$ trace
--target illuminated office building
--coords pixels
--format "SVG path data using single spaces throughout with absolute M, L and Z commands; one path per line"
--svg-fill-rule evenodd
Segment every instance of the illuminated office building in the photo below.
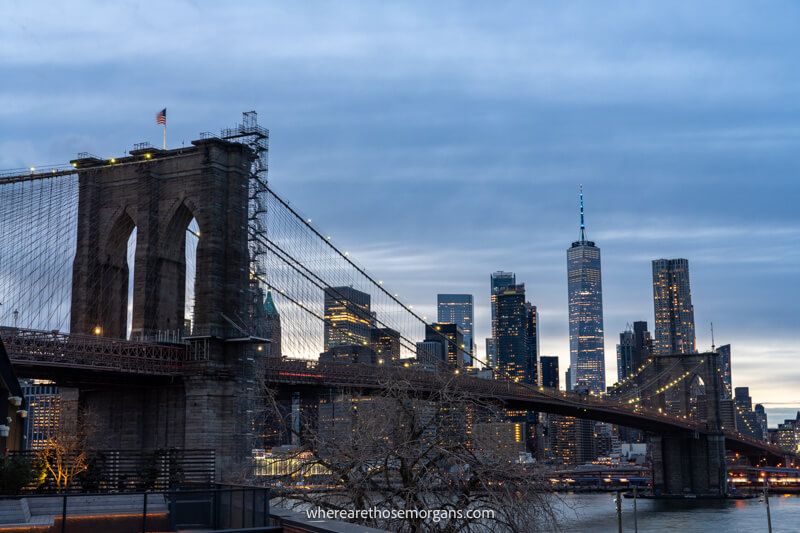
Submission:
M 61 428 L 62 398 L 58 387 L 52 382 L 44 380 L 21 380 L 20 385 L 22 386 L 23 394 L 27 402 L 28 415 L 26 425 L 25 439 L 23 443 L 23 449 L 40 450 L 47 446 L 48 440 L 58 436 Z
M 567 389 L 572 389 L 578 383 L 584 384 L 592 391 L 599 393 L 605 391 L 605 374 L 601 266 L 600 250 L 593 242 L 586 239 L 584 218 L 583 195 L 581 190 L 580 199 L 580 240 L 573 242 L 567 253 L 569 314 L 570 352 L 571 383 L 567 383 Z
M 690 289 L 688 259 L 659 259 L 652 261 L 655 327 L 654 350 L 656 354 L 685 354 L 696 353 L 695 328 L 694 314 Z
M 370 295 L 350 287 L 329 287 L 324 290 L 324 313 L 325 317 L 324 334 L 324 351 L 336 346 L 356 345 L 369 346 L 371 341 L 371 331 L 374 319 L 370 309 L 371 301 Z
M 528 323 L 529 313 L 526 307 L 524 284 L 507 286 L 495 294 L 496 320 L 495 339 L 497 347 L 497 356 L 499 376 L 503 378 L 510 378 L 516 381 L 535 383 L 535 375 L 531 375 L 531 366 L 535 367 L 535 359 L 531 365 L 528 341 L 529 327 Z

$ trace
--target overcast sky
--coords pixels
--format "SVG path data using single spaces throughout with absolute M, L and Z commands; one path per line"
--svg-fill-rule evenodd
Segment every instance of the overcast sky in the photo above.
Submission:
M 478 345 L 488 334 L 489 273 L 498 269 L 514 271 L 541 312 L 541 353 L 559 355 L 563 371 L 568 363 L 566 249 L 578 236 L 577 187 L 584 185 L 589 236 L 602 250 L 607 371 L 610 383 L 616 375 L 615 346 L 627 322 L 653 319 L 650 260 L 661 257 L 689 259 L 699 347 L 710 347 L 709 323 L 714 322 L 717 344 L 732 343 L 735 386 L 750 385 L 752 397 L 774 409 L 800 406 L 798 291 L 800 227 L 796 212 L 800 158 L 800 6 L 795 2 L 684 2 L 674 6 L 651 2 L 539 2 L 424 2 L 396 5 L 374 2 L 82 2 L 42 3 L 8 0 L 0 24 L 0 169 L 66 162 L 82 150 L 108 157 L 125 153 L 138 140 L 161 144 L 154 112 L 167 106 L 172 147 L 239 121 L 241 111 L 255 109 L 271 133 L 270 174 L 271 184 L 410 303 L 433 317 L 437 292 L 467 292 L 475 295 Z

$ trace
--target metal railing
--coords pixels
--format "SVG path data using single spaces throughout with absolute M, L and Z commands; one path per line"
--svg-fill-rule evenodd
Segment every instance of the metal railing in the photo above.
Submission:
M 21 513 L 14 527 L 29 526 L 41 528 L 50 525 L 49 531 L 67 533 L 71 531 L 142 531 L 223 530 L 255 528 L 259 531 L 278 532 L 282 530 L 278 527 L 271 527 L 269 489 L 264 487 L 218 485 L 206 489 L 150 491 L 131 493 L 68 493 L 53 495 L 0 496 L 0 506 L 9 517 L 15 508 L 27 509 L 28 513 Z
M 93 450 L 79 453 L 75 452 L 65 453 L 58 458 L 66 465 L 83 464 L 82 468 L 69 478 L 67 491 L 89 493 L 95 492 L 124 493 L 148 490 L 165 490 L 188 487 L 196 488 L 213 486 L 215 478 L 216 455 L 213 449 L 170 449 L 150 450 Z M 63 487 L 58 487 L 48 471 L 44 469 L 45 479 L 34 479 L 28 486 L 22 487 L 21 491 L 27 493 L 54 493 L 63 491 Z M 23 459 L 34 468 L 42 463 L 46 450 L 9 451 L 9 456 Z
M 0 327 L 0 337 L 13 364 L 19 365 L 75 368 L 131 374 L 160 375 L 180 375 L 188 355 L 189 346 L 178 344 L 165 344 L 131 341 L 97 336 L 62 333 L 58 331 L 46 331 Z

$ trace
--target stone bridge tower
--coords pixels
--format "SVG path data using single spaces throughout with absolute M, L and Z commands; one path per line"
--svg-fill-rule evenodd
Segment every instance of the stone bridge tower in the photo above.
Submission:
M 131 379 L 121 386 L 80 386 L 80 403 L 96 417 L 100 427 L 97 447 L 128 449 L 187 448 L 216 450 L 218 472 L 230 472 L 253 448 L 256 431 L 252 420 L 245 417 L 256 389 L 254 364 L 266 352 L 264 339 L 254 336 L 247 317 L 252 291 L 249 278 L 248 225 L 249 180 L 254 154 L 247 145 L 215 138 L 193 141 L 190 147 L 163 151 L 148 147 L 131 151 L 130 156 L 113 160 L 82 158 L 73 162 L 79 172 L 79 202 L 76 252 L 73 265 L 71 333 L 126 338 L 127 307 L 132 306 L 131 339 L 144 341 L 189 339 L 193 360 L 182 379 L 165 382 Z M 194 218 L 199 228 L 195 267 L 194 310 L 190 336 L 184 321 L 187 227 Z M 127 262 L 127 245 L 133 229 L 137 229 L 131 303 L 128 299 L 130 273 Z
M 665 494 L 697 494 L 724 495 L 727 490 L 727 474 L 725 458 L 725 446 L 720 405 L 722 399 L 723 385 L 718 370 L 718 353 L 690 354 L 655 355 L 653 362 L 638 375 L 636 381 L 642 389 L 641 395 L 646 405 L 672 415 L 688 418 L 703 422 L 706 432 L 682 432 L 649 436 L 653 474 L 654 492 Z

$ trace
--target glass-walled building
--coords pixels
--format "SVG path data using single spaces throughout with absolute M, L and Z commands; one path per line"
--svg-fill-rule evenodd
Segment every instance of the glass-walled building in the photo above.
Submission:
M 456 324 L 463 334 L 464 350 L 464 364 L 468 366 L 473 366 L 473 361 L 472 356 L 475 356 L 475 346 L 473 338 L 474 316 L 474 307 L 473 296 L 470 294 L 437 294 L 437 321 L 440 323 L 451 323 Z
M 600 250 L 594 242 L 586 240 L 583 205 L 583 196 L 581 191 L 580 200 L 580 240 L 573 242 L 567 253 L 569 318 L 571 383 L 567 383 L 567 389 L 573 389 L 577 383 L 584 384 L 596 393 L 604 392 L 605 385 L 604 339 Z

